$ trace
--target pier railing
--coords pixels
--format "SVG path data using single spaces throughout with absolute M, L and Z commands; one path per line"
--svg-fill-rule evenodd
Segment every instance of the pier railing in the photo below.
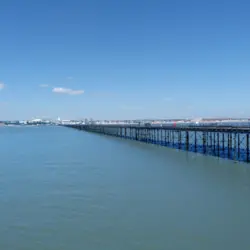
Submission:
M 232 160 L 250 162 L 249 141 L 250 127 L 213 127 L 205 126 L 183 127 L 148 126 L 126 125 L 66 125 L 69 127 L 81 130 L 119 137 L 132 140 L 164 146 L 182 150 L 191 151 L 197 153 L 230 159 Z

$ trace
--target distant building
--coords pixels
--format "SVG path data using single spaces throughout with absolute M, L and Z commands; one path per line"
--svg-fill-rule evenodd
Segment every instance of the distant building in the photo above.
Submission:
M 62 120 L 62 122 L 61 120 L 62 124 L 70 123 L 72 121 L 70 120 Z

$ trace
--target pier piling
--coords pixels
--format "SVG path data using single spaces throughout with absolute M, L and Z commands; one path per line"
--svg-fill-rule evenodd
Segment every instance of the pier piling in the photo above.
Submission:
M 146 126 L 116 125 L 66 125 L 69 127 L 90 132 L 93 132 L 128 139 L 165 146 L 181 150 L 192 151 L 196 153 L 201 153 L 207 155 L 211 155 L 230 159 L 236 161 L 250 162 L 249 141 L 250 128 L 214 127 L 183 127 Z

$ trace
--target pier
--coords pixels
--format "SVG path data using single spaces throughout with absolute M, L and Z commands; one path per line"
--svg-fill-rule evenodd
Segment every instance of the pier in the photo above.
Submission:
M 126 139 L 168 147 L 180 150 L 184 150 L 207 155 L 211 155 L 217 157 L 225 158 L 236 161 L 250 162 L 249 141 L 250 127 L 246 127 L 200 126 L 184 126 L 176 127 L 178 126 L 148 125 L 111 124 L 109 125 L 85 124 L 65 125 L 68 127 L 89 132 L 93 132 L 105 135 L 113 136 Z

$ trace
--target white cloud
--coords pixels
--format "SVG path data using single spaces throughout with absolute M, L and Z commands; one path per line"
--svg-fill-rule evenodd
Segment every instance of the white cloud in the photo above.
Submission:
M 66 78 L 69 80 L 72 80 L 73 78 L 74 77 L 70 76 Z
M 47 84 L 40 84 L 39 86 L 43 88 L 46 88 L 50 86 Z
M 76 95 L 80 95 L 84 93 L 84 90 L 74 90 L 66 88 L 58 87 L 57 88 L 53 88 L 52 92 L 60 94 Z
M 0 90 L 2 90 L 5 86 L 6 85 L 2 82 L 0 82 Z
M 72 91 L 68 94 L 73 95 L 79 95 L 84 93 L 84 90 L 70 90 Z

